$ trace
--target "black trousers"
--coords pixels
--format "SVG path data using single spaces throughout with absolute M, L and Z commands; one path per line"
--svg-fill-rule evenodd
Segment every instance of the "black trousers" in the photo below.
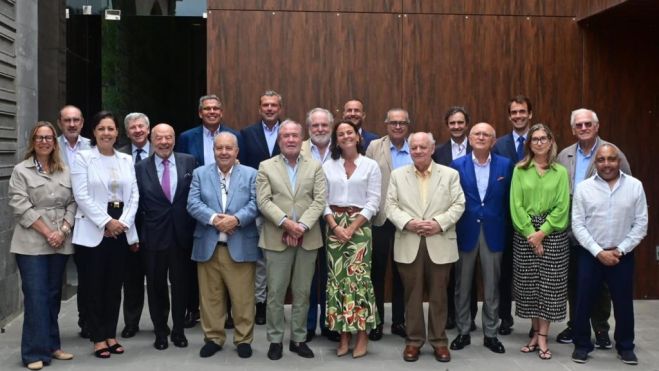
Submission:
M 86 310 L 85 321 L 91 335 L 90 339 L 94 342 L 100 342 L 110 338 L 115 338 L 121 300 L 121 290 L 123 282 L 126 258 L 128 253 L 128 246 L 125 233 L 115 238 L 104 237 L 99 245 L 95 247 L 76 246 L 80 260 L 80 281 L 85 283 L 78 287 L 83 289 L 83 306 Z
M 401 324 L 405 322 L 405 313 L 404 290 L 397 264 L 393 262 L 393 246 L 395 234 L 395 227 L 388 219 L 382 226 L 378 227 L 374 226 L 372 234 L 373 242 L 371 278 L 374 288 L 377 310 L 381 323 L 384 323 L 384 294 L 386 271 L 389 264 L 391 265 L 393 282 L 391 300 L 392 298 L 392 324 Z
M 141 254 L 146 273 L 149 310 L 156 336 L 165 336 L 170 333 L 168 323 L 170 308 L 170 288 L 171 290 L 171 309 L 173 326 L 172 334 L 184 334 L 184 321 L 188 297 L 188 290 L 190 283 L 190 271 L 192 263 L 190 259 L 190 250 L 175 247 L 163 250 L 142 250 Z M 168 287 L 168 278 L 172 287 Z
M 142 313 L 144 302 L 144 281 L 145 273 L 140 250 L 139 252 L 129 252 L 126 261 L 126 267 L 123 288 L 123 308 L 124 322 L 126 326 L 138 327 Z
M 499 286 L 499 308 L 498 310 L 500 319 L 512 323 L 513 319 L 512 314 L 512 281 L 513 277 L 512 240 L 510 240 L 503 252 L 501 263 L 501 272 Z

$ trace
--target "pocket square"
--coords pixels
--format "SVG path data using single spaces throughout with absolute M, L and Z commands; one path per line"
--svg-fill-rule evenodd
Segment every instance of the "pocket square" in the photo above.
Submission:
M 188 178 L 192 177 L 192 173 L 188 172 L 186 174 L 185 172 L 184 178 Z
M 501 181 L 505 179 L 505 177 L 503 176 L 499 176 L 498 178 L 497 176 L 497 181 Z

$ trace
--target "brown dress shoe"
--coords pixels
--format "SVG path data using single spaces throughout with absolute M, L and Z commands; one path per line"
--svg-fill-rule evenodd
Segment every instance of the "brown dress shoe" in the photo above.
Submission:
M 406 346 L 403 353 L 403 357 L 405 361 L 410 362 L 414 362 L 418 360 L 420 351 L 420 348 L 412 345 L 406 345 Z
M 442 362 L 449 362 L 451 358 L 449 350 L 446 346 L 442 346 L 434 348 L 434 354 L 437 361 Z

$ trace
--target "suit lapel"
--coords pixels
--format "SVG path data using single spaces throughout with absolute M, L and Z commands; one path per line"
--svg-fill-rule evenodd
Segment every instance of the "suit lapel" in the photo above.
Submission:
M 431 191 L 439 189 L 439 187 L 443 174 L 440 173 L 440 168 L 437 164 L 432 164 L 432 170 L 430 178 L 428 181 L 427 188 L 426 203 L 425 207 L 422 207 L 423 211 L 423 215 L 425 215 L 426 211 L 430 206 L 431 202 L 432 202 Z
M 184 187 L 182 187 L 184 181 L 185 173 L 184 165 L 182 159 L 180 159 L 177 155 L 176 157 L 176 153 L 173 153 L 175 160 L 177 172 L 177 182 L 175 192 L 172 203 L 179 197 Z
M 215 200 L 222 213 L 225 210 L 222 208 L 221 191 L 222 193 L 221 186 L 220 177 L 216 166 L 212 166 L 208 168 L 210 173 L 208 179 L 211 183 L 211 189 L 215 190 L 214 194 L 216 198 Z
M 241 183 L 240 180 L 242 174 L 240 168 L 236 165 L 234 165 L 230 178 L 230 185 L 233 189 L 233 191 L 229 192 L 227 192 L 226 210 L 230 209 L 230 207 L 232 204 L 233 200 L 233 196 L 238 188 L 237 187 Z
M 385 162 L 390 172 L 393 170 L 393 166 L 391 156 L 391 146 L 392 144 L 389 137 L 387 135 L 387 138 L 383 141 L 384 147 L 382 152 L 385 159 Z
M 195 151 L 194 152 L 193 156 L 201 160 L 200 164 L 198 165 L 205 165 L 204 160 L 205 156 L 204 155 L 204 142 L 203 137 L 204 133 L 203 128 L 204 127 L 200 126 L 198 128 L 198 135 L 194 136 L 196 144 L 191 148 L 191 152 Z
M 295 192 L 293 192 L 293 188 L 289 178 L 287 166 L 289 166 L 284 160 L 281 156 L 277 158 L 277 160 L 278 164 L 277 169 L 278 170 L 280 179 L 284 179 L 283 180 L 286 185 L 289 192 L 289 193 L 293 199 L 295 195 Z
M 415 169 L 412 164 L 407 170 L 407 174 L 406 179 L 408 188 L 408 192 L 413 195 L 414 195 L 413 199 L 416 204 L 413 210 L 423 210 L 423 212 L 419 214 L 422 216 L 425 211 L 422 205 L 422 201 L 420 192 L 420 188 L 419 182 L 415 173 Z

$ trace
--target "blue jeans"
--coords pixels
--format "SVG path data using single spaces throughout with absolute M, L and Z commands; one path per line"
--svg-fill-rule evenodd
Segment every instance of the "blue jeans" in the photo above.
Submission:
M 21 347 L 22 360 L 25 365 L 38 361 L 42 361 L 47 364 L 51 361 L 52 352 L 61 348 L 58 323 L 58 316 L 60 311 L 62 279 L 68 255 L 57 254 L 43 255 L 29 255 L 15 254 L 22 281 L 22 290 L 24 297 L 24 316 Z

